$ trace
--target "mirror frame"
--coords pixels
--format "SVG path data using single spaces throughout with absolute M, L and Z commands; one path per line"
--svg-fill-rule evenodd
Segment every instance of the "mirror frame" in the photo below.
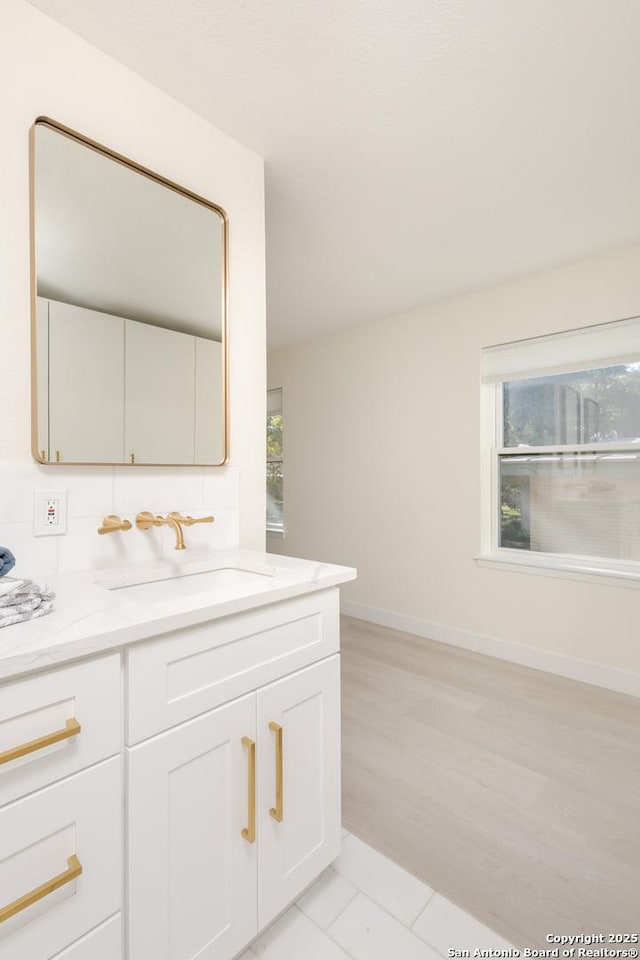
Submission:
M 230 421 L 229 396 L 229 265 L 228 215 L 223 208 L 188 189 L 61 123 L 43 115 L 36 118 L 29 131 L 30 284 L 31 302 L 31 453 L 37 463 L 48 466 L 75 466 L 212 467 L 225 466 L 229 460 L 229 425 Z M 223 459 L 215 463 L 128 463 L 124 461 L 92 462 L 43 460 L 38 449 L 37 324 L 37 273 L 35 208 L 36 130 L 38 126 L 46 126 L 71 139 L 183 196 L 204 206 L 218 214 L 222 223 L 222 327 L 223 341 L 222 358 L 223 362 L 222 379 L 224 406 L 223 415 Z

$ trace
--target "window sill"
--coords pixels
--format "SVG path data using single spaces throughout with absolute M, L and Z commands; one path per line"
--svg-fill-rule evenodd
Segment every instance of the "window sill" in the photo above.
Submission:
M 584 562 L 541 554 L 524 557 L 520 555 L 513 556 L 515 550 L 507 552 L 481 555 L 474 558 L 477 566 L 489 569 L 500 569 L 512 572 L 595 583 L 618 587 L 640 588 L 640 563 L 637 570 L 627 567 L 598 566 L 596 562 Z
M 271 528 L 267 527 L 266 532 L 267 537 L 275 538 L 280 539 L 285 539 L 285 534 L 284 529 L 280 528 Z

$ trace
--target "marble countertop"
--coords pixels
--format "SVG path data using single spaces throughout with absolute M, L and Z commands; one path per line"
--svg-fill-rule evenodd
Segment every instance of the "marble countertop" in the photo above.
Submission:
M 344 583 L 356 578 L 356 569 L 253 551 L 236 549 L 216 552 L 184 554 L 171 560 L 147 564 L 124 565 L 115 569 L 97 569 L 47 578 L 47 585 L 57 593 L 54 610 L 46 616 L 0 629 L 0 680 L 36 671 L 93 654 L 104 652 L 160 634 L 238 613 Z M 172 582 L 212 570 L 234 571 L 259 573 L 251 583 L 227 583 L 183 596 L 172 596 Z M 130 584 L 167 582 L 166 596 L 152 600 L 134 599 Z

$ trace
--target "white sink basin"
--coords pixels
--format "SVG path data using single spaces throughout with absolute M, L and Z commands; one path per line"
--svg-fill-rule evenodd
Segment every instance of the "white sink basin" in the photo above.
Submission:
M 260 571 L 230 565 L 208 570 L 188 570 L 176 572 L 161 571 L 132 580 L 124 576 L 110 580 L 96 581 L 97 585 L 113 591 L 136 601 L 151 602 L 165 601 L 200 594 L 216 594 L 220 592 L 227 592 L 228 588 L 247 587 L 251 589 L 266 584 L 277 572 L 266 567 Z

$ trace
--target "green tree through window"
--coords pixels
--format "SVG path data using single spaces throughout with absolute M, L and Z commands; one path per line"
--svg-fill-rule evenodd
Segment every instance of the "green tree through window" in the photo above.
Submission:
M 282 403 L 282 389 L 268 391 L 266 436 L 267 482 L 267 530 L 273 532 L 284 532 L 283 482 L 283 426 Z

